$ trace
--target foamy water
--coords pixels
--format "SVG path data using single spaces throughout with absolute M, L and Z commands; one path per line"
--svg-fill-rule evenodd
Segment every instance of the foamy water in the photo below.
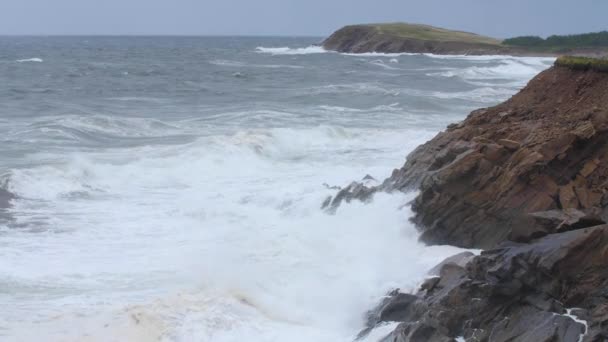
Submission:
M 403 163 L 406 154 L 450 122 L 462 119 L 470 109 L 504 100 L 552 61 L 548 59 L 409 55 L 340 55 L 309 47 L 310 40 L 210 38 L 2 38 L 9 62 L 37 55 L 44 63 L 0 63 L 1 72 L 12 75 L 1 87 L 7 92 L 0 121 L 3 184 L 18 196 L 0 229 L 0 340 L 15 341 L 351 341 L 364 326 L 365 313 L 391 289 L 413 290 L 424 278 L 428 269 L 458 250 L 447 246 L 426 247 L 419 243 L 417 230 L 407 220 L 412 215 L 407 204 L 415 194 L 379 194 L 370 204 L 349 203 L 330 216 L 319 208 L 324 199 L 335 192 L 327 186 L 343 186 L 368 174 L 382 180 Z M 372 332 L 365 341 L 378 341 L 395 326 L 389 324 Z

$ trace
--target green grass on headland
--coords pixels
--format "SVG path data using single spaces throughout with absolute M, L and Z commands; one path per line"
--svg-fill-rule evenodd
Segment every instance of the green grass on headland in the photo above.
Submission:
M 576 70 L 593 70 L 603 72 L 608 72 L 608 59 L 604 58 L 602 59 L 585 57 L 571 56 L 563 56 L 556 59 L 555 65 L 558 66 L 567 67 Z
M 529 48 L 541 48 L 554 50 L 559 49 L 595 48 L 608 48 L 608 31 L 604 31 L 600 32 L 572 35 L 554 35 L 550 36 L 546 39 L 536 36 L 524 36 L 506 39 L 503 42 L 504 45 Z
M 366 48 L 379 52 L 430 52 L 448 54 L 501 54 L 524 55 L 569 55 L 592 56 L 608 56 L 608 31 L 573 35 L 554 35 L 544 39 L 537 36 L 524 36 L 501 40 L 468 32 L 447 29 L 421 24 L 397 23 L 377 23 L 347 26 L 338 31 L 324 42 L 332 49 L 337 49 L 345 52 L 353 49 L 359 52 L 366 52 Z
M 500 41 L 496 39 L 479 35 L 472 33 L 460 31 L 456 31 L 439 28 L 427 25 L 402 23 L 387 23 L 385 24 L 370 24 L 365 26 L 375 27 L 374 28 L 378 33 L 403 38 L 409 38 L 423 40 L 446 42 L 464 42 L 474 44 L 480 44 L 499 45 Z

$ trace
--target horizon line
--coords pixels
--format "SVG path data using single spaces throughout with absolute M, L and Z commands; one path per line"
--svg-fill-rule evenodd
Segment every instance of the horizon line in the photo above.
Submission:
M 48 34 L 37 33 L 19 34 L 12 34 L 0 33 L 0 37 L 194 37 L 216 37 L 220 38 L 223 37 L 227 38 L 231 37 L 254 38 L 279 38 L 277 37 L 286 38 L 322 38 L 327 36 L 321 35 L 292 35 L 278 34 L 274 35 L 268 34 L 161 34 L 105 34 L 90 33 L 84 34 L 54 34 L 56 33 Z

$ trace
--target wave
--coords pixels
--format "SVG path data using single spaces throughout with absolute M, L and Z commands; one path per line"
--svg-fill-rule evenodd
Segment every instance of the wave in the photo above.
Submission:
M 306 95 L 335 94 L 346 94 L 350 93 L 363 94 L 379 94 L 391 96 L 398 96 L 400 93 L 399 89 L 390 89 L 382 87 L 375 83 L 365 83 L 360 83 L 338 84 L 333 84 L 321 86 L 310 88 L 304 90 Z
M 98 203 L 97 212 L 67 206 L 64 200 L 54 204 L 70 210 L 70 218 L 77 224 L 90 223 L 72 236 L 45 235 L 47 250 L 27 255 L 10 255 L 10 261 L 21 260 L 14 268 L 18 277 L 42 278 L 46 287 L 62 276 L 71 287 L 58 287 L 59 292 L 84 288 L 82 295 L 74 298 L 64 296 L 49 305 L 61 305 L 61 310 L 48 310 L 50 318 L 27 310 L 28 302 L 23 303 L 10 314 L 35 315 L 35 323 L 18 322 L 0 332 L 19 337 L 23 341 L 36 341 L 43 335 L 48 341 L 163 340 L 194 341 L 238 341 L 247 336 L 266 341 L 287 340 L 297 342 L 320 341 L 351 341 L 364 324 L 363 313 L 379 301 L 386 291 L 398 286 L 407 291 L 415 289 L 432 266 L 460 249 L 444 246 L 427 247 L 418 242 L 415 227 L 406 221 L 409 210 L 399 210 L 400 204 L 411 200 L 410 196 L 381 194 L 371 204 L 354 203 L 344 206 L 334 215 L 324 215 L 313 205 L 319 194 L 308 191 L 293 193 L 299 197 L 276 209 L 272 207 L 296 190 L 292 188 L 277 192 L 270 198 L 263 180 L 253 184 L 238 183 L 253 194 L 240 200 L 236 192 L 225 186 L 221 197 L 217 195 L 209 182 L 201 181 L 196 189 L 181 192 L 188 194 L 188 198 L 177 197 L 173 202 L 150 192 L 145 202 L 150 218 L 124 222 L 146 212 L 129 201 L 132 197 L 108 199 L 115 205 L 108 206 Z M 187 289 L 168 289 L 158 283 L 162 279 L 149 279 L 142 270 L 176 269 L 178 274 L 168 272 L 163 276 L 174 281 L 202 285 Z M 140 185 L 141 179 L 124 182 L 124 178 L 133 177 L 133 172 L 104 175 L 121 179 L 115 183 L 131 191 L 151 180 L 150 176 L 164 176 L 152 169 L 142 177 L 148 181 Z M 81 261 L 67 271 L 59 255 Z M 364 341 L 388 332 L 380 327 Z M 191 215 L 190 210 L 205 208 L 206 214 Z M 112 228 L 119 225 L 121 239 L 116 239 Z M 25 243 L 35 245 L 38 238 L 30 235 Z M 117 298 L 108 298 L 107 293 L 114 286 Z M 404 259 L 410 261 L 407 268 L 399 267 Z M 65 221 L 60 215 L 54 222 L 62 225 Z M 120 278 L 112 279 L 109 275 L 123 272 Z M 140 254 L 145 247 L 156 252 Z M 38 271 L 35 275 L 27 274 L 31 267 Z M 83 304 L 90 300 L 95 304 L 91 307 Z M 148 229 L 136 228 L 144 222 Z M 140 291 L 134 300 L 133 289 Z M 291 177 L 302 177 L 306 173 L 299 173 Z M 67 248 L 72 243 L 80 248 Z M 243 177 L 249 174 L 236 170 Z M 76 324 L 81 329 L 69 329 Z
M 499 65 L 485 66 L 474 66 L 461 69 L 454 68 L 451 70 L 434 73 L 428 73 L 427 76 L 436 77 L 458 77 L 466 81 L 491 80 L 506 80 L 513 81 L 513 79 L 517 80 L 519 85 L 523 82 L 525 82 L 538 73 L 551 65 L 554 59 L 548 58 L 503 58 L 496 60 Z M 488 61 L 494 61 L 494 59 L 485 59 Z
M 5 136 L 5 142 L 26 142 L 30 144 L 42 144 L 48 146 L 64 146 L 64 144 L 80 146 L 109 148 L 122 146 L 149 145 L 163 144 L 191 140 L 186 126 L 182 127 L 177 123 L 171 123 L 156 119 L 146 118 L 120 117 L 101 115 L 82 116 L 78 115 L 67 115 L 58 117 L 41 117 L 30 123 L 14 127 L 9 135 Z
M 445 99 L 459 99 L 473 101 L 483 103 L 495 103 L 508 98 L 512 95 L 512 89 L 506 88 L 486 87 L 478 88 L 470 91 L 458 92 L 432 92 L 431 96 L 438 98 Z
M 274 55 L 301 55 L 318 54 L 327 53 L 331 52 L 327 50 L 320 46 L 311 46 L 307 47 L 301 48 L 277 47 L 257 47 L 256 50 L 258 53 L 262 53 Z
M 383 60 L 377 59 L 370 62 L 369 63 L 376 66 L 389 70 L 401 70 L 403 69 L 399 68 L 386 64 Z M 398 60 L 396 59 L 391 59 L 389 62 L 389 63 L 394 64 L 398 63 Z
M 215 60 L 208 62 L 214 65 L 221 66 L 239 68 L 251 67 L 256 68 L 281 69 L 279 68 L 296 69 L 303 69 L 306 67 L 296 65 L 278 64 L 250 64 L 242 62 L 237 61 L 225 60 Z
M 16 62 L 21 63 L 34 62 L 38 63 L 42 63 L 43 61 L 43 59 L 39 58 L 30 58 L 28 59 L 22 59 L 16 60 Z

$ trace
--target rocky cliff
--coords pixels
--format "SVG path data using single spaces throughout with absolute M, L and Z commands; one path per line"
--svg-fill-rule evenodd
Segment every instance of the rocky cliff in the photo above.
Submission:
M 520 92 L 509 100 L 495 107 L 473 111 L 464 122 L 455 124 L 412 153 L 403 168 L 395 171 L 384 185 L 392 190 L 418 186 L 421 192 L 414 204 L 415 220 L 423 230 L 423 240 L 430 243 L 447 243 L 465 247 L 489 248 L 506 239 L 524 241 L 551 233 L 607 222 L 608 185 L 608 73 L 591 70 L 576 70 L 563 66 L 555 66 L 537 76 Z
M 503 44 L 501 40 L 472 33 L 435 27 L 427 25 L 403 23 L 386 23 L 382 24 L 347 25 L 335 32 L 322 43 L 323 47 L 328 50 L 349 53 L 364 53 L 368 52 L 391 53 L 423 53 L 469 55 L 485 55 L 554 56 L 566 54 L 584 55 L 593 57 L 608 56 L 608 49 L 604 46 L 546 46 L 542 45 L 522 46 Z
M 535 77 L 524 89 L 507 101 L 494 107 L 475 110 L 462 122 L 450 125 L 446 130 L 412 152 L 402 168 L 394 170 L 392 176 L 377 187 L 371 188 L 355 183 L 339 192 L 329 205 L 335 207 L 343 200 L 370 198 L 376 191 L 400 191 L 417 189 L 421 192 L 414 202 L 415 220 L 422 232 L 422 238 L 426 243 L 455 245 L 463 247 L 490 248 L 505 240 L 512 240 L 522 242 L 549 234 L 598 224 L 608 221 L 608 129 L 608 73 L 589 69 L 575 69 L 565 66 L 554 66 Z
M 608 224 L 608 140 L 608 72 L 604 71 L 607 60 L 558 59 L 555 66 L 536 76 L 524 89 L 507 101 L 494 107 L 475 110 L 462 122 L 450 125 L 446 130 L 412 152 L 402 168 L 394 170 L 392 176 L 375 188 L 354 182 L 325 203 L 328 210 L 335 210 L 342 201 L 371 200 L 377 191 L 420 190 L 413 203 L 414 219 L 422 233 L 421 240 L 431 244 L 444 244 L 488 249 L 479 256 L 461 255 L 445 261 L 415 294 L 393 293 L 369 315 L 369 329 L 385 322 L 403 322 L 385 341 L 411 342 L 420 341 L 452 341 L 460 335 L 468 341 L 608 341 Z
M 402 24 L 380 24 L 378 25 L 357 25 L 347 26 L 335 32 L 322 43 L 324 49 L 341 52 L 356 53 L 372 52 L 395 53 L 407 52 L 412 53 L 457 54 L 482 55 L 487 54 L 508 54 L 512 49 L 500 45 L 498 40 L 469 33 L 442 29 L 424 25 Z

